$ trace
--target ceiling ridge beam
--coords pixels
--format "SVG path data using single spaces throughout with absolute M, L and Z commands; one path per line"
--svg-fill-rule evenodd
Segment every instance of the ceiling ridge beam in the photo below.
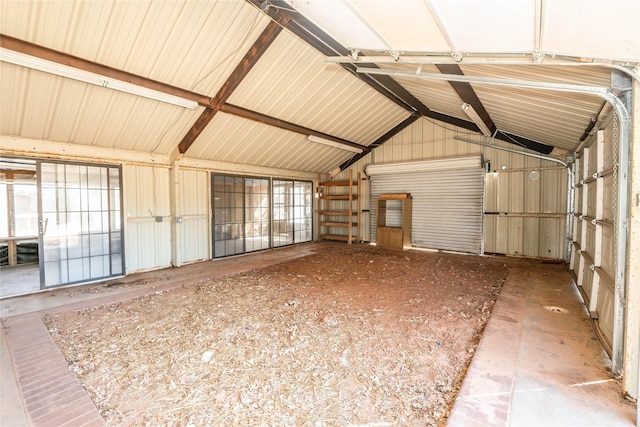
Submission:
M 185 154 L 199 136 L 204 130 L 222 106 L 240 84 L 260 58 L 274 41 L 282 30 L 282 26 L 278 22 L 271 21 L 253 44 L 211 101 L 211 106 L 206 108 L 194 124 L 187 132 L 179 144 L 178 149 L 180 154 Z M 282 17 L 284 22 L 288 21 L 288 17 Z

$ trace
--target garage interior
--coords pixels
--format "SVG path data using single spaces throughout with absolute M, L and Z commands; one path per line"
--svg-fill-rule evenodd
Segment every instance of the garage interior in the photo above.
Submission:
M 102 289 L 139 299 L 169 275 L 198 270 L 205 277 L 239 273 L 245 264 L 273 256 L 280 264 L 312 252 L 372 250 L 418 256 L 446 256 L 504 262 L 510 270 L 450 413 L 444 410 L 434 425 L 527 425 L 537 408 L 564 406 L 571 413 L 609 414 L 612 425 L 636 425 L 640 342 L 640 161 L 639 148 L 640 4 L 631 0 L 575 2 L 534 0 L 514 2 L 420 0 L 392 1 L 273 1 L 267 0 L 94 2 L 5 1 L 1 2 L 0 59 L 1 86 L 0 131 L 0 263 L 3 333 L 3 395 L 14 389 L 30 423 L 65 409 L 61 402 L 35 414 L 27 409 L 42 396 L 26 396 L 20 369 L 36 369 L 25 361 L 43 357 L 34 346 L 18 349 L 21 324 L 47 331 L 42 319 L 76 311 L 98 297 L 82 289 Z M 565 367 L 565 359 L 585 357 L 579 350 L 549 350 L 550 340 L 569 342 L 575 331 L 556 329 L 564 316 L 587 328 L 585 342 L 598 342 L 596 359 Z M 572 391 L 600 383 L 609 391 L 583 393 L 584 408 L 558 387 L 563 369 L 574 373 Z M 396 423 L 400 420 L 345 418 L 335 424 Z M 589 379 L 588 363 L 596 363 L 607 378 Z M 525 353 L 534 348 L 557 360 L 557 370 L 541 362 L 542 353 Z M 4 380 L 7 366 L 15 368 L 15 387 Z M 602 419 L 585 417 L 585 424 L 597 425 Z M 545 329 L 546 338 L 528 334 Z M 574 421 L 557 418 L 557 426 Z

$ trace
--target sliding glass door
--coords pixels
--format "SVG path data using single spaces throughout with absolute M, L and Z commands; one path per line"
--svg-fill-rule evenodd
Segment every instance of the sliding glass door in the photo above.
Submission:
M 270 205 L 269 179 L 244 177 L 224 175 L 213 175 L 213 194 L 214 258 L 222 257 L 266 249 L 270 247 L 269 237 Z
M 312 240 L 312 182 L 212 174 L 213 239 L 213 257 L 218 258 L 267 249 Z
M 39 228 L 41 269 L 41 288 L 91 281 L 122 275 L 124 271 L 124 265 L 121 216 L 121 187 L 120 168 L 115 166 L 88 165 L 63 163 L 39 162 L 37 171 L 40 200 Z
M 274 219 L 273 246 L 275 247 L 311 241 L 312 239 L 312 182 L 288 180 L 273 180 L 273 199 Z

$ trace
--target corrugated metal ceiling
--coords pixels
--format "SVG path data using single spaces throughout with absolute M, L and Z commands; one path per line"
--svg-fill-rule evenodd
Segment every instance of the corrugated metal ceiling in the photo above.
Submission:
M 407 111 L 388 100 L 336 64 L 328 64 L 324 62 L 325 57 L 288 32 L 283 31 L 229 99 L 230 103 L 254 110 L 272 116 L 364 145 L 368 145 L 378 137 L 408 116 Z
M 540 3 L 530 0 L 510 5 L 511 17 L 490 28 L 478 18 L 480 12 L 496 17 L 499 4 L 488 1 L 466 2 L 455 7 L 441 0 L 369 1 L 354 0 L 290 2 L 322 28 L 326 28 L 344 48 L 377 48 L 383 50 L 453 53 L 457 49 L 495 53 L 496 64 L 470 65 L 459 61 L 460 71 L 471 76 L 609 87 L 612 71 L 602 67 L 500 64 L 501 55 L 513 55 L 512 50 L 552 52 L 577 56 L 592 56 L 640 62 L 639 27 L 624 24 L 640 20 L 639 2 L 603 2 L 598 0 L 577 12 L 556 1 Z M 0 3 L 0 26 L 3 34 L 213 98 L 270 22 L 270 8 L 259 9 L 260 1 L 233 0 L 172 2 L 146 0 L 133 2 L 68 0 L 62 2 L 5 0 Z M 185 135 L 193 132 L 204 107 L 191 110 L 0 62 L 0 131 L 3 135 L 171 155 Z M 394 89 L 382 83 L 377 91 L 355 73 L 325 61 L 325 56 L 288 30 L 282 31 L 231 95 L 228 102 L 263 115 L 367 146 L 408 117 L 412 107 L 402 108 L 402 95 L 379 93 Z M 185 153 L 189 157 L 325 173 L 352 157 L 351 152 L 309 142 L 303 135 L 219 112 Z M 592 118 L 600 111 L 603 101 L 594 96 L 469 84 L 498 130 L 564 149 L 575 149 Z M 397 76 L 391 77 L 428 109 L 451 119 L 449 123 L 470 122 L 461 107 L 463 100 L 448 82 Z M 615 32 L 600 31 L 597 44 L 589 30 L 572 22 L 570 12 L 599 24 L 594 11 L 609 14 L 614 10 L 622 21 L 615 24 Z M 417 66 L 400 62 L 378 66 L 391 71 L 415 71 Z M 567 38 L 556 13 L 561 14 L 579 36 Z M 322 45 L 329 39 L 316 32 L 311 39 Z M 421 72 L 439 73 L 437 66 L 424 64 Z M 610 52 L 602 52 L 606 41 L 611 46 Z M 344 21 L 340 13 L 352 14 Z

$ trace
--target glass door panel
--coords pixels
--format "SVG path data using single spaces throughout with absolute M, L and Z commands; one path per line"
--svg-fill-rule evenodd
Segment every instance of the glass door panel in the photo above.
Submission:
M 121 196 L 120 169 L 116 167 L 41 162 L 39 166 L 39 181 L 41 190 L 40 211 L 41 257 L 43 261 L 41 268 L 41 282 L 43 288 L 83 282 L 117 276 L 123 274 L 122 238 L 120 200 Z
M 274 212 L 273 231 L 274 246 L 281 246 L 310 241 L 312 240 L 312 231 L 313 227 L 312 218 L 312 183 L 300 181 L 274 180 L 273 186 Z
M 306 182 L 294 181 L 294 239 L 295 243 L 307 242 L 312 240 L 312 182 Z
M 273 180 L 273 243 L 274 247 L 288 245 L 294 243 L 294 216 L 293 193 L 293 181 Z
M 213 188 L 214 256 L 215 258 L 244 253 L 245 249 L 244 244 L 244 179 L 240 177 L 216 175 L 213 178 Z
M 245 183 L 245 242 L 246 252 L 256 251 L 270 248 L 270 231 L 269 227 L 270 221 L 269 199 L 269 179 L 246 178 Z

